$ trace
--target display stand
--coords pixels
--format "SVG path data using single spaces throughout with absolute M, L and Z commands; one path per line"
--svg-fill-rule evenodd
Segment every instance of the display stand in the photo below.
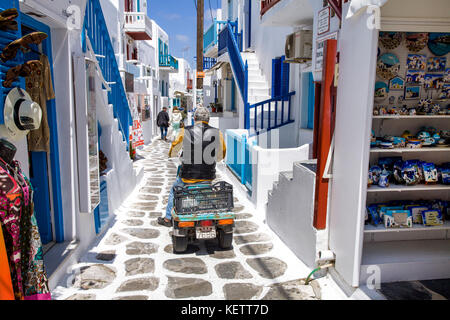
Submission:
M 387 228 L 383 225 L 373 225 L 369 223 L 365 225 L 360 276 L 360 283 L 365 283 L 372 274 L 371 269 L 375 264 L 379 269 L 382 282 L 420 280 L 450 278 L 450 221 L 444 221 L 443 226 L 425 226 L 415 223 L 412 228 Z M 450 115 L 440 114 L 413 115 L 385 114 L 375 113 L 372 118 L 372 129 L 377 137 L 389 135 L 394 136 L 401 136 L 404 131 L 408 130 L 414 135 L 424 126 L 437 128 L 443 130 L 450 130 Z M 367 188 L 367 204 L 384 203 L 395 200 L 450 200 L 450 185 L 438 184 L 432 185 L 420 184 L 412 186 L 392 184 L 388 187 L 371 186 Z M 383 157 L 401 157 L 403 161 L 417 159 L 423 161 L 441 164 L 450 161 L 450 147 L 441 147 L 433 146 L 414 149 L 405 148 L 385 149 L 378 147 L 370 149 L 370 166 L 377 164 L 379 159 Z M 379 56 L 388 53 L 396 55 L 399 60 L 400 69 L 398 76 L 405 78 L 408 71 L 407 59 L 409 54 L 414 54 L 406 47 L 404 38 L 402 44 L 396 48 L 389 50 L 380 45 Z M 436 100 L 439 90 L 426 90 L 424 85 L 417 84 L 421 88 L 420 95 L 417 99 L 403 100 L 401 105 L 407 105 L 410 109 L 418 104 L 420 99 L 432 98 L 433 104 L 437 103 L 444 107 L 450 103 L 449 99 Z M 398 98 L 406 94 L 404 90 L 389 90 L 384 101 L 375 100 L 374 107 L 397 105 Z M 436 57 L 426 45 L 422 50 L 413 53 L 432 57 Z M 389 85 L 389 80 L 383 79 L 378 73 L 376 81 L 385 82 Z M 450 53 L 442 57 L 447 59 L 446 70 L 450 64 Z M 390 105 L 389 98 L 395 102 Z M 413 85 L 404 83 L 406 87 Z M 423 73 L 429 73 L 427 69 Z

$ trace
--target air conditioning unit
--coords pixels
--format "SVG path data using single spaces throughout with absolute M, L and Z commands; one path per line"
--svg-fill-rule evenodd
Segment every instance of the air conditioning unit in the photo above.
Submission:
M 312 60 L 313 33 L 311 30 L 301 30 L 287 36 L 285 50 L 286 62 L 291 62 L 304 63 L 308 61 Z

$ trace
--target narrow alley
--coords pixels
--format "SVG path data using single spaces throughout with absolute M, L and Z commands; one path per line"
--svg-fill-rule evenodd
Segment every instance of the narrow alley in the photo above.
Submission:
M 236 228 L 232 250 L 221 251 L 215 241 L 201 242 L 197 245 L 190 245 L 186 254 L 174 254 L 172 249 L 170 229 L 157 224 L 156 220 L 165 210 L 169 191 L 176 177 L 176 163 L 167 157 L 169 144 L 158 139 L 137 153 L 141 159 L 135 162 L 135 166 L 144 166 L 145 176 L 144 181 L 121 207 L 107 232 L 98 240 L 64 280 L 52 293 L 54 299 L 84 300 L 193 299 L 226 299 L 231 300 L 248 299 L 339 299 L 345 296 L 335 296 L 339 291 L 328 278 L 323 278 L 309 286 L 301 286 L 301 279 L 305 279 L 310 271 L 263 223 L 257 213 L 252 211 L 245 198 L 235 191 Z M 218 178 L 231 182 L 223 168 L 220 168 Z

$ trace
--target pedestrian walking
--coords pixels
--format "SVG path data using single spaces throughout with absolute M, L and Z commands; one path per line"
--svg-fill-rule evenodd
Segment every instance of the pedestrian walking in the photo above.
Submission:
M 177 137 L 180 132 L 181 128 L 181 125 L 183 121 L 183 116 L 179 109 L 177 107 L 173 107 L 173 112 L 170 118 L 169 140 L 174 141 Z
M 157 126 L 160 128 L 161 132 L 161 140 L 167 141 L 167 136 L 170 119 L 169 115 L 167 112 L 167 107 L 163 107 L 163 110 L 158 114 L 157 119 Z

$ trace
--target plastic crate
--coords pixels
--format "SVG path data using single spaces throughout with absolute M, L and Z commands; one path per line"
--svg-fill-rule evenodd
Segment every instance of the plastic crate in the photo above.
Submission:
M 206 184 L 180 187 L 175 187 L 174 192 L 174 207 L 177 214 L 186 214 L 221 211 L 231 211 L 234 207 L 233 190 L 233 186 L 223 181 L 212 185 L 204 185 Z

